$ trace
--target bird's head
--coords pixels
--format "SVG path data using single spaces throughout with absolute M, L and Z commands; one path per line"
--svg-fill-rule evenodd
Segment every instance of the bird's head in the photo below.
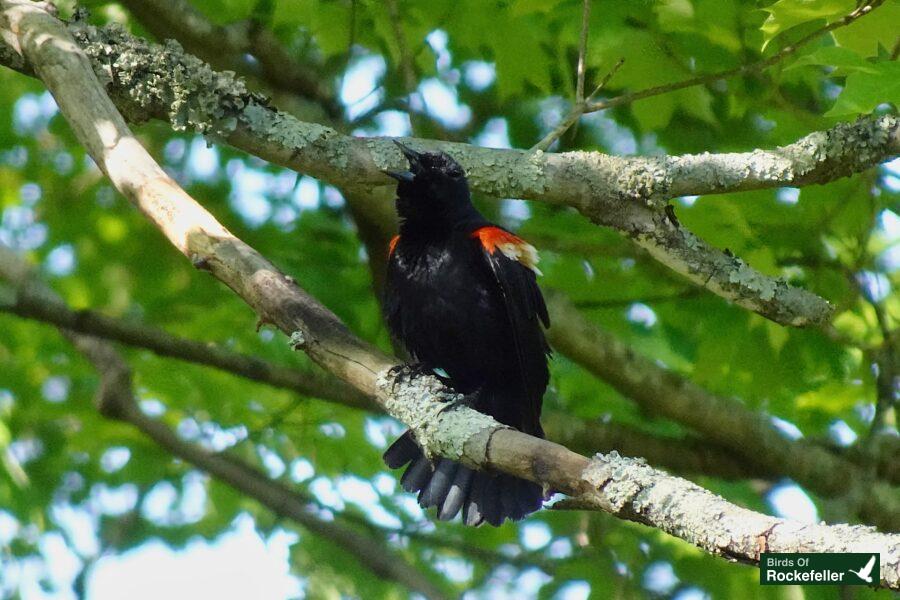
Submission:
M 405 220 L 450 221 L 468 215 L 472 208 L 467 180 L 463 168 L 450 156 L 443 152 L 418 152 L 395 140 L 393 140 L 409 163 L 409 169 L 401 171 L 383 171 L 388 175 L 397 180 L 397 208 L 400 217 Z

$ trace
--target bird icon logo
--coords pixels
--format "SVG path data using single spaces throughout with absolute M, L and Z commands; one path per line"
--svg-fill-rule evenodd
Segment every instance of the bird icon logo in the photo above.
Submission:
M 876 559 L 876 555 L 872 555 L 864 567 L 857 571 L 849 568 L 848 572 L 855 574 L 859 578 L 867 583 L 872 583 L 873 580 L 871 574 L 875 564 Z

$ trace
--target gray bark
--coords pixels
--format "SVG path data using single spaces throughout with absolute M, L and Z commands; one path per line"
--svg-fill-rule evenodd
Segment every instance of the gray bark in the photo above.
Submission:
M 832 306 L 817 295 L 789 285 L 782 279 L 761 273 L 740 259 L 711 246 L 665 218 L 661 209 L 671 197 L 826 182 L 875 165 L 900 151 L 900 127 L 895 116 L 867 118 L 810 135 L 789 146 L 747 153 L 625 158 L 584 151 L 561 154 L 480 148 L 471 145 L 407 139 L 413 147 L 448 151 L 465 166 L 474 190 L 493 197 L 517 197 L 571 206 L 596 223 L 617 229 L 648 250 L 653 257 L 697 284 L 739 305 L 785 325 L 802 326 L 822 324 L 831 316 Z M 251 93 L 233 74 L 215 72 L 205 63 L 185 53 L 175 41 L 160 46 L 132 37 L 116 25 L 99 29 L 78 22 L 69 27 L 110 94 L 130 120 L 165 119 L 177 130 L 191 129 L 273 162 L 341 186 L 354 185 L 383 186 L 389 182 L 381 169 L 400 167 L 402 159 L 394 146 L 382 138 L 353 138 L 321 125 L 303 122 L 270 106 L 265 98 Z M 27 69 L 10 58 L 4 64 Z M 0 51 L 0 61 L 10 53 Z

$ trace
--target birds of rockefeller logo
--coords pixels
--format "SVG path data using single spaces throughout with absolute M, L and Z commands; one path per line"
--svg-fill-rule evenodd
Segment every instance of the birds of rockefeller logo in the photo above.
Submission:
M 876 563 L 877 554 L 876 556 L 874 553 L 864 567 L 858 571 L 852 569 L 848 570 L 867 583 L 873 583 L 872 571 Z
M 876 553 L 835 553 L 831 554 L 809 553 L 763 553 L 760 557 L 760 585 L 878 585 L 880 578 L 880 555 Z

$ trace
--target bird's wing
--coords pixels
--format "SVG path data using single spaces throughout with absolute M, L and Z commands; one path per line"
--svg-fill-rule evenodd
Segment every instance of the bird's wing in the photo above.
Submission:
M 860 572 L 860 577 L 866 578 L 870 575 L 874 567 L 875 560 L 877 556 L 873 555 L 869 560 L 865 566 Z
M 535 249 L 520 238 L 498 227 L 488 226 L 476 230 L 472 235 L 479 243 L 501 292 L 509 320 L 525 393 L 533 405 L 535 419 L 539 418 L 541 398 L 547 383 L 546 356 L 549 352 L 539 321 L 547 328 L 551 324 L 544 300 L 536 281 L 538 256 Z

